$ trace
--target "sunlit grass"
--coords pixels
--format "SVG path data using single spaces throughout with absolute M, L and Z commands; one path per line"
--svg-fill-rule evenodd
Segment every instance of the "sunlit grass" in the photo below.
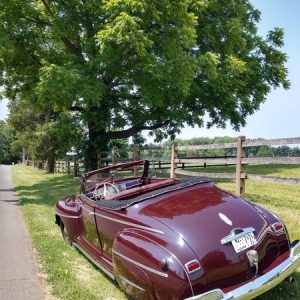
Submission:
M 246 168 L 246 172 L 249 174 L 262 175 L 279 177 L 283 177 L 300 178 L 300 165 L 276 165 L 270 164 L 268 165 L 248 165 Z M 188 166 L 184 169 L 188 170 L 201 172 L 214 173 L 234 173 L 236 169 L 235 170 L 235 166 L 219 166 L 213 167 L 213 166 L 194 168 L 189 168 Z
M 119 300 L 128 299 L 113 282 L 96 268 L 73 248 L 66 245 L 63 241 L 58 227 L 54 222 L 54 206 L 57 200 L 67 195 L 73 194 L 79 189 L 79 181 L 66 175 L 58 174 L 48 175 L 31 167 L 20 165 L 13 168 L 14 183 L 17 189 L 20 201 L 20 205 L 28 224 L 33 243 L 41 262 L 41 270 L 53 294 L 60 299 L 109 299 L 114 298 Z M 247 180 L 246 185 L 246 198 L 263 206 L 270 209 L 285 221 L 292 240 L 300 237 L 300 185 L 259 182 Z M 294 274 L 298 281 L 294 285 L 284 282 L 258 299 L 262 300 L 300 299 L 300 270 Z M 287 177 L 300 177 L 300 166 L 275 167 L 271 166 L 267 175 Z M 233 180 L 215 180 L 216 184 L 222 188 L 234 192 L 235 185 Z M 260 165 L 256 172 L 261 172 Z
M 37 251 L 41 267 L 42 274 L 50 288 L 51 293 L 59 299 L 128 299 L 113 282 L 96 268 L 74 248 L 66 245 L 61 236 L 59 227 L 55 224 L 54 211 L 55 203 L 64 196 L 76 193 L 79 187 L 79 181 L 66 175 L 56 174 L 47 175 L 42 171 L 29 167 L 18 165 L 13 168 L 13 178 L 20 202 L 20 206 L 27 222 L 34 247 Z

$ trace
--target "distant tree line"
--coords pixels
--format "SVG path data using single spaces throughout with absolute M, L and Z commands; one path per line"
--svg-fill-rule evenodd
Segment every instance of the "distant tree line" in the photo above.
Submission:
M 67 153 L 73 154 L 68 158 L 72 159 L 75 154 L 77 160 L 82 160 L 85 155 L 87 137 L 85 132 L 76 113 L 63 112 L 57 113 L 50 107 L 45 107 L 41 108 L 20 99 L 16 99 L 8 103 L 9 115 L 6 122 L 1 120 L 0 135 L 0 163 L 11 163 L 21 161 L 24 154 L 26 159 L 47 161 L 47 172 L 53 172 L 54 168 L 55 159 L 67 159 Z M 121 149 L 128 146 L 128 139 L 110 141 L 107 148 L 110 149 L 115 146 Z M 110 156 L 107 152 L 104 157 Z

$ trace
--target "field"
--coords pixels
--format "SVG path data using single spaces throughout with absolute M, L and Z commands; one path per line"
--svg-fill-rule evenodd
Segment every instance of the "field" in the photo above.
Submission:
M 283 177 L 300 178 L 300 166 L 298 165 L 273 165 L 269 164 L 271 165 L 248 165 L 247 168 L 246 172 L 249 174 L 262 175 L 278 177 Z M 209 166 L 205 168 L 201 167 L 202 168 L 189 168 L 188 166 L 184 169 L 188 170 L 201 172 L 214 173 L 235 173 L 235 166 L 219 166 L 215 167 L 213 166 Z
M 57 200 L 66 195 L 75 193 L 79 187 L 79 180 L 66 175 L 54 174 L 47 175 L 42 171 L 22 165 L 13 166 L 13 176 L 21 207 L 30 232 L 34 247 L 37 251 L 40 263 L 40 270 L 51 293 L 59 299 L 104 299 L 109 300 L 118 299 L 130 299 L 123 293 L 118 288 L 112 281 L 97 269 L 77 251 L 64 243 L 58 226 L 54 224 L 54 206 Z M 246 198 L 272 210 L 283 219 L 287 226 L 292 240 L 300 237 L 300 185 L 294 185 L 274 183 L 265 183 L 247 180 L 246 185 Z M 300 299 L 300 269 L 295 273 L 296 281 L 294 285 L 284 282 L 271 291 L 260 297 L 259 300 Z M 249 173 L 285 177 L 300 177 L 300 166 L 270 166 L 265 168 L 261 166 L 256 167 L 252 166 L 247 168 Z M 234 180 L 215 180 L 216 184 L 226 190 L 235 191 Z M 217 172 L 225 172 L 225 170 L 212 169 Z M 225 167 L 227 172 L 230 167 Z M 203 170 L 210 172 L 208 168 Z

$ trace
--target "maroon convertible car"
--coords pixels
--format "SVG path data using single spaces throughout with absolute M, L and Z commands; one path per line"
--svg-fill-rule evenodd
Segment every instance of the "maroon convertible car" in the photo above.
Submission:
M 216 187 L 208 178 L 199 177 L 186 179 L 157 178 L 149 174 L 149 162 L 146 160 L 106 167 L 83 175 L 81 192 L 75 196 L 67 197 L 56 204 L 56 222 L 60 227 L 65 241 L 77 248 L 110 277 L 116 280 L 121 288 L 134 299 L 250 299 L 267 291 L 285 279 L 292 280 L 291 273 L 300 266 L 300 240 L 290 242 L 285 226 L 279 218 L 269 211 L 255 204 L 237 197 Z

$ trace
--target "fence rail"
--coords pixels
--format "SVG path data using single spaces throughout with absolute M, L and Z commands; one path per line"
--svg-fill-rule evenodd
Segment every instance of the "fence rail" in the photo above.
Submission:
M 235 143 L 225 143 L 221 144 L 210 144 L 196 145 L 178 146 L 175 147 L 175 150 L 180 151 L 186 151 L 203 150 L 220 149 L 225 149 L 236 148 L 237 144 Z
M 178 163 L 191 164 L 208 164 L 215 165 L 220 164 L 218 165 L 232 164 L 236 165 L 236 158 L 201 158 L 197 159 L 193 158 L 194 159 L 185 158 L 183 159 L 175 159 L 175 161 L 174 162 L 178 164 Z
M 197 172 L 185 170 L 176 169 L 175 174 L 190 176 L 202 176 L 211 178 L 232 179 L 236 178 L 236 177 L 235 173 L 221 173 L 201 172 Z
M 285 157 L 254 157 L 242 158 L 242 163 L 245 164 L 251 164 L 255 165 L 266 164 L 300 164 L 300 157 L 289 157 L 283 156 Z

